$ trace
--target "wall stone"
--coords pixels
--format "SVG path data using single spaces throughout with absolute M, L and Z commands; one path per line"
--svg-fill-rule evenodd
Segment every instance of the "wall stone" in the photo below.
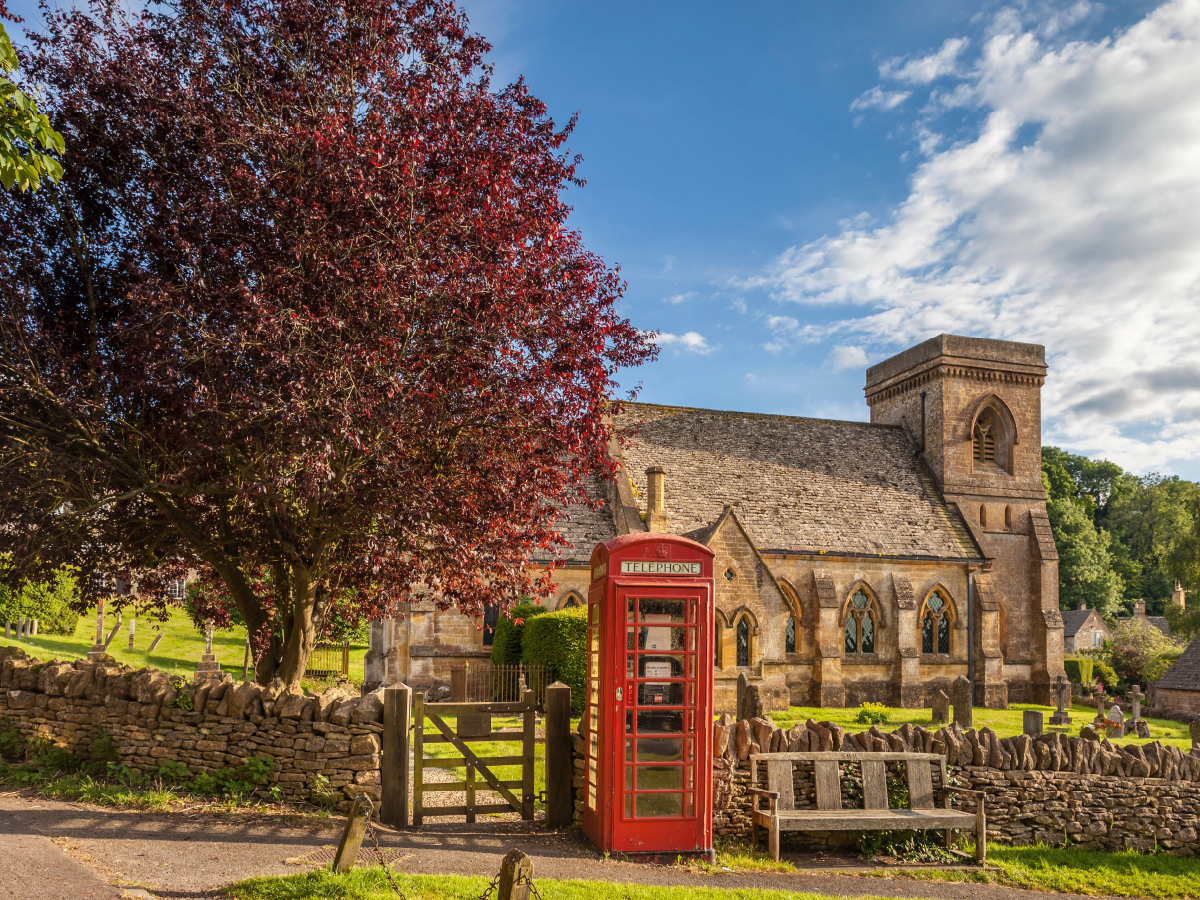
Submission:
M 14 726 L 26 740 L 40 735 L 73 752 L 87 756 L 96 741 L 107 734 L 123 764 L 152 775 L 164 760 L 183 763 L 193 775 L 242 766 L 251 757 L 275 760 L 268 782 L 278 785 L 290 800 L 308 800 L 316 790 L 339 794 L 338 809 L 347 810 L 352 799 L 363 792 L 377 802 L 381 796 L 382 697 L 377 693 L 360 697 L 336 687 L 315 698 L 281 694 L 252 683 L 236 684 L 229 676 L 186 684 L 184 691 L 194 710 L 181 709 L 175 688 L 166 672 L 118 665 L 110 656 L 103 661 L 43 662 L 27 657 L 20 648 L 0 648 L 0 726 Z

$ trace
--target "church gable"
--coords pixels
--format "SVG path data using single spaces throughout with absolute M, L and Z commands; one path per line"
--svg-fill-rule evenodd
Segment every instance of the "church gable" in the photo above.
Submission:
M 798 606 L 798 598 L 787 596 L 733 509 L 726 506 L 719 518 L 710 526 L 687 536 L 700 540 L 714 551 L 714 573 L 716 584 L 716 605 L 731 633 L 726 665 L 753 666 L 764 660 L 783 660 L 787 652 L 787 620 L 794 615 L 793 605 Z M 793 646 L 803 639 L 799 621 L 793 623 Z

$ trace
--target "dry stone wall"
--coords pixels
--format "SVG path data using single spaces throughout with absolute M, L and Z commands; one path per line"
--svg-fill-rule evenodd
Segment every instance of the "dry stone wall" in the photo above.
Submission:
M 242 766 L 251 756 L 275 761 L 269 780 L 293 800 L 308 800 L 315 794 L 336 794 L 338 809 L 348 809 L 352 798 L 363 792 L 378 802 L 381 789 L 382 691 L 360 697 L 342 688 L 333 688 L 316 698 L 282 694 L 249 682 L 238 684 L 229 676 L 190 683 L 175 682 L 164 672 L 118 665 L 113 659 L 41 662 L 12 647 L 0 649 L 0 724 L 14 726 L 26 740 L 40 735 L 76 753 L 87 755 L 105 734 L 125 765 L 153 775 L 164 759 L 184 764 L 193 775 Z

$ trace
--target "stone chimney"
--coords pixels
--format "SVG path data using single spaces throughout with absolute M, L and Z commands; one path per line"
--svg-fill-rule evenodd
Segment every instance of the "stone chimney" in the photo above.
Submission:
M 1146 618 L 1145 603 L 1144 599 L 1139 599 L 1134 602 L 1134 616 L 1137 618 Z
M 649 532 L 666 533 L 668 526 L 668 521 L 665 506 L 665 469 L 658 466 L 653 466 L 646 469 L 647 483 L 647 509 L 646 524 Z
M 1185 600 L 1187 591 L 1183 589 L 1178 578 L 1175 582 L 1174 590 L 1171 597 L 1171 603 L 1181 609 L 1185 608 Z
M 1077 605 L 1077 609 L 1081 611 L 1087 610 L 1088 608 L 1086 601 L 1080 600 Z

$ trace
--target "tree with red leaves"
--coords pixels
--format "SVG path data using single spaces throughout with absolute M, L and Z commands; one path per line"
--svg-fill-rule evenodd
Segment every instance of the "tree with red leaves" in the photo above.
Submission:
M 256 642 L 256 678 L 296 688 L 329 609 L 373 619 L 401 602 L 429 597 L 477 615 L 485 602 L 546 594 L 548 581 L 528 564 L 563 547 L 555 520 L 570 505 L 588 503 L 587 480 L 613 474 L 607 453 L 615 372 L 653 358 L 654 349 L 614 308 L 624 284 L 567 224 L 564 188 L 581 182 L 565 145 L 572 125 L 559 129 L 522 82 L 493 90 L 481 40 L 453 4 L 436 0 L 176 0 L 167 10 L 126 15 L 114 0 L 92 0 L 88 11 L 49 12 L 23 68 L 31 82 L 45 85 L 49 118 L 66 139 L 63 180 L 37 193 L 0 197 L 0 547 L 12 557 L 7 577 L 17 581 L 69 563 L 81 570 L 85 604 L 95 601 L 103 575 L 135 581 L 141 603 L 164 604 L 166 581 L 199 568 L 209 615 L 236 607 Z

